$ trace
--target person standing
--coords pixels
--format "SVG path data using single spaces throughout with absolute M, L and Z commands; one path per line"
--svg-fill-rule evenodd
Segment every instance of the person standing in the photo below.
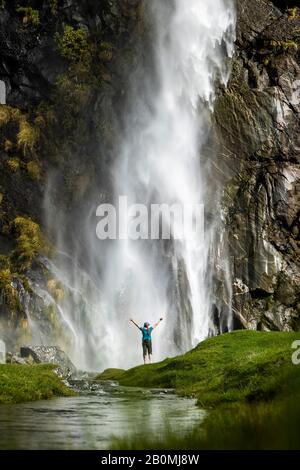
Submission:
M 159 324 L 163 319 L 164 318 L 160 318 L 154 325 L 155 326 L 151 326 L 149 322 L 145 322 L 143 326 L 141 327 L 132 319 L 129 320 L 141 331 L 142 335 L 142 344 L 143 354 L 144 364 L 147 364 L 146 359 L 148 355 L 149 363 L 151 363 L 152 349 L 152 332 Z

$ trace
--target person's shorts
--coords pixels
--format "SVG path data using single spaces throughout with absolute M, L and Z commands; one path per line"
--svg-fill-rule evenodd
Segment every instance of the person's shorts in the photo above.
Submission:
M 152 354 L 152 341 L 150 340 L 143 340 L 142 342 L 143 352 L 143 356 L 150 355 Z

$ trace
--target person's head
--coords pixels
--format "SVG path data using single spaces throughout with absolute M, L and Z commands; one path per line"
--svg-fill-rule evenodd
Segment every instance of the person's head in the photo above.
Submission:
M 144 325 L 145 328 L 147 328 L 151 325 L 150 324 L 149 322 L 145 322 Z

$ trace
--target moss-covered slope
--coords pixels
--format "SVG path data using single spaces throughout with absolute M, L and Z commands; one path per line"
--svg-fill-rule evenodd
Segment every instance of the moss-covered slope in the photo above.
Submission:
M 12 364 L 8 364 L 6 365 L 0 365 L 0 403 L 17 403 L 27 401 L 33 401 L 43 399 L 48 399 L 57 396 L 71 396 L 74 394 L 61 380 L 53 371 L 54 366 L 49 364 L 27 366 Z
M 266 399 L 291 394 L 300 389 L 300 366 L 293 365 L 291 357 L 293 353 L 292 343 L 300 337 L 298 333 L 243 331 L 237 331 L 208 339 L 201 343 L 193 350 L 183 355 L 150 365 L 136 367 L 126 371 L 110 369 L 97 377 L 102 380 L 115 379 L 122 385 L 131 386 L 160 387 L 174 387 L 181 394 L 186 394 L 196 396 L 200 405 L 207 407 L 227 402 L 239 402 Z

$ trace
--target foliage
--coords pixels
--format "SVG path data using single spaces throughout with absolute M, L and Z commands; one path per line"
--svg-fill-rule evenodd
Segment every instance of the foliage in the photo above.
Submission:
M 299 9 L 296 7 L 292 8 L 289 8 L 287 11 L 288 15 L 288 19 L 291 20 L 293 20 L 299 17 Z
M 55 300 L 55 301 L 60 302 L 64 299 L 65 295 L 64 289 L 62 283 L 54 279 L 50 279 L 47 284 L 48 289 Z
M 285 39 L 287 40 L 274 40 L 270 41 L 270 45 L 273 51 L 277 53 L 292 52 L 297 52 L 299 46 L 296 41 Z
M 103 40 L 100 44 L 99 54 L 99 59 L 105 62 L 109 62 L 112 60 L 113 54 L 113 47 L 112 43 L 104 41 Z
M 26 169 L 29 176 L 32 180 L 39 180 L 41 176 L 41 168 L 39 163 L 35 161 L 28 161 L 26 165 Z
M 32 152 L 37 142 L 39 134 L 36 128 L 34 127 L 23 117 L 20 121 L 19 126 L 19 131 L 17 135 L 17 142 L 18 148 L 22 149 L 24 155 L 29 154 L 27 153 Z
M 90 60 L 89 46 L 86 32 L 81 28 L 76 29 L 70 25 L 66 25 L 62 36 L 57 36 L 57 42 L 59 49 L 60 53 L 63 57 L 71 62 L 86 62 Z
M 169 359 L 156 364 L 136 367 L 122 373 L 118 371 L 116 375 L 110 373 L 110 379 L 117 379 L 121 385 L 153 387 L 167 387 L 176 388 L 180 394 L 197 396 L 199 404 L 206 407 L 231 402 L 247 402 L 266 399 L 283 394 L 300 386 L 300 368 L 292 365 L 291 360 L 292 351 L 291 346 L 292 342 L 299 338 L 299 333 L 275 332 L 239 331 L 234 332 L 211 338 L 201 343 L 194 349 L 184 355 Z
M 13 148 L 13 144 L 9 139 L 5 139 L 4 144 L 4 149 L 7 153 L 11 151 Z
M 58 0 L 50 0 L 50 5 L 51 13 L 55 16 L 57 15 L 58 11 Z
M 77 78 L 72 77 L 70 72 L 60 76 L 57 80 L 56 100 L 63 104 L 61 120 L 65 130 L 73 129 L 78 127 L 78 116 L 87 104 L 91 94 L 91 89 L 87 81 L 81 76 Z
M 12 107 L 7 105 L 0 105 L 0 127 L 5 125 L 9 123 L 11 121 L 18 121 L 21 119 L 22 115 L 21 111 L 17 108 Z
M 13 285 L 13 275 L 11 272 L 8 259 L 5 259 L 6 263 L 0 263 L 0 266 L 3 265 L 3 267 L 0 271 L 0 290 L 2 298 L 9 309 L 11 314 L 14 315 L 20 307 L 19 297 L 17 291 Z
M 22 13 L 23 15 L 23 24 L 33 24 L 34 26 L 38 26 L 40 23 L 39 13 L 38 10 L 36 10 L 30 7 L 19 7 L 15 10 L 19 13 Z
M 19 170 L 20 166 L 20 162 L 18 158 L 12 158 L 8 160 L 7 163 L 10 169 L 13 173 Z
M 5 125 L 10 121 L 11 117 L 10 107 L 5 105 L 1 105 L 0 108 L 0 126 L 4 126 Z
M 23 365 L 7 364 L 5 365 L 0 365 L 0 403 L 18 403 L 26 401 L 31 401 L 43 399 L 48 399 L 57 396 L 73 396 L 74 394 L 61 380 L 53 371 L 55 365 L 46 364 L 38 365 Z
M 43 238 L 39 225 L 31 220 L 30 218 L 18 216 L 10 224 L 9 229 L 16 239 L 16 247 L 13 253 L 13 258 L 16 262 L 19 269 L 22 271 L 30 268 L 34 260 L 39 253 L 49 250 Z

